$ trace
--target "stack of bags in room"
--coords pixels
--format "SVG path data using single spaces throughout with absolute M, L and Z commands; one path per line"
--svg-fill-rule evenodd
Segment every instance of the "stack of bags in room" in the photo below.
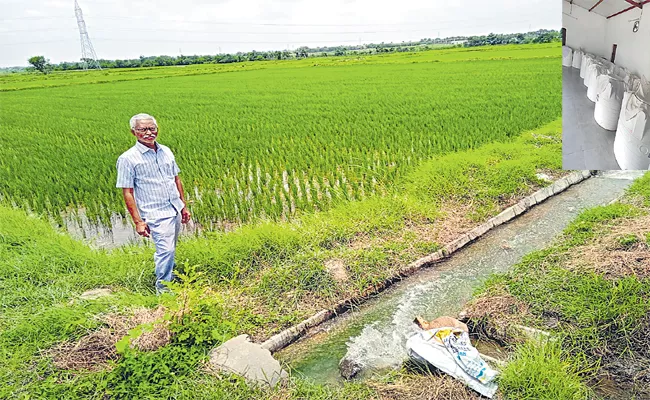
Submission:
M 621 169 L 634 170 L 645 170 L 650 169 L 650 82 L 641 77 L 630 75 L 625 83 L 625 90 L 617 126 L 614 144 L 614 154 Z
M 594 118 L 599 125 L 606 130 L 615 131 L 614 152 L 617 161 L 621 169 L 632 170 L 650 170 L 650 83 L 644 78 L 630 73 L 624 68 L 615 64 L 604 58 L 581 50 L 577 50 L 570 52 L 564 48 L 571 50 L 568 46 L 563 46 L 563 66 L 571 66 L 580 70 L 580 76 L 587 87 L 587 97 L 595 103 Z

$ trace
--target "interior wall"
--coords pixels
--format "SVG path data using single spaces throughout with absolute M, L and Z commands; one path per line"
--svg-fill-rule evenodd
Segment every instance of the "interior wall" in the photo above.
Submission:
M 605 41 L 611 52 L 612 45 L 617 43 L 617 49 L 615 63 L 622 66 L 635 73 L 640 74 L 650 80 L 650 3 L 646 5 L 645 15 L 642 15 L 641 10 L 632 10 L 625 13 L 609 19 L 607 24 Z M 632 32 L 633 20 L 641 18 L 638 32 Z
M 562 24 L 566 31 L 566 45 L 575 49 L 580 48 L 590 53 L 606 57 L 611 56 L 611 44 L 609 51 L 606 45 L 606 31 L 607 19 L 595 13 L 589 13 L 588 10 L 573 4 L 572 6 L 568 1 L 563 0 L 563 7 Z

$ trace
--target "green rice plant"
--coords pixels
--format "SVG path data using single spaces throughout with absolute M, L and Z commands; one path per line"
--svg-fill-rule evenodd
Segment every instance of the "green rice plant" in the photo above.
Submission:
M 521 133 L 556 119 L 561 114 L 559 51 L 558 45 L 527 45 L 473 50 L 451 49 L 365 58 L 349 62 L 339 58 L 319 60 L 318 69 L 310 61 L 241 64 L 237 73 L 212 73 L 231 71 L 233 66 L 218 65 L 108 72 L 109 83 L 88 84 L 96 81 L 96 72 L 66 74 L 67 78 L 54 74 L 46 80 L 36 76 L 0 77 L 0 103 L 0 200 L 50 217 L 61 224 L 79 211 L 96 223 L 109 224 L 112 214 L 126 215 L 121 193 L 115 186 L 117 157 L 135 143 L 127 124 L 133 114 L 145 111 L 157 117 L 160 127 L 160 141 L 175 152 L 195 220 L 207 227 L 265 219 L 290 219 L 302 213 L 328 209 L 340 203 L 389 193 L 399 180 L 421 162 L 438 155 L 477 147 L 490 142 L 508 142 Z M 34 86 L 32 90 L 8 90 Z

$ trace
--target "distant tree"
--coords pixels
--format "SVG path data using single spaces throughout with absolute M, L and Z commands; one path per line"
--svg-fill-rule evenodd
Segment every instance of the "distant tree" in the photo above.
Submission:
M 34 56 L 30 58 L 29 57 L 28 61 L 35 69 L 44 74 L 45 74 L 49 73 L 50 69 L 49 59 L 48 61 L 44 56 Z
M 308 56 L 309 47 L 305 46 L 302 46 L 295 49 L 295 54 L 296 58 L 307 58 Z
M 550 32 L 545 32 L 533 39 L 533 43 L 549 43 L 555 40 L 556 40 L 556 35 Z

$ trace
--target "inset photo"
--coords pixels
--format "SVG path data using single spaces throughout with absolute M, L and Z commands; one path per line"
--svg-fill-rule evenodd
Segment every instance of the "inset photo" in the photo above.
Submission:
M 563 0 L 562 33 L 563 97 L 563 136 L 563 169 L 616 170 L 648 170 L 650 166 L 650 66 L 650 16 L 643 8 L 650 8 L 650 0 Z

